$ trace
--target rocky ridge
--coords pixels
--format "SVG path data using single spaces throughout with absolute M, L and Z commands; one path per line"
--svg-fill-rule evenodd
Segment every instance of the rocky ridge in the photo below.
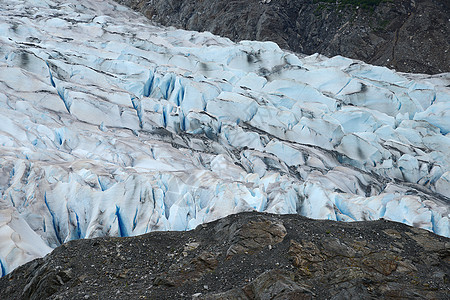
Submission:
M 270 1 L 250 0 L 212 0 L 208 1 L 188 0 L 115 0 L 141 12 L 149 18 L 164 25 L 198 31 L 209 31 L 215 34 L 230 38 L 235 41 L 248 40 L 275 41 L 282 48 L 306 54 L 319 53 L 328 56 L 341 55 L 374 64 L 396 69 L 396 71 L 433 74 L 450 71 L 450 46 L 448 36 L 450 36 L 450 2 L 437 0 L 358 1 L 290 0 L 274 0 Z
M 366 299 L 398 298 L 446 299 L 450 291 L 449 281 L 450 267 L 450 240 L 427 231 L 384 220 L 348 223 L 312 220 L 298 215 L 276 215 L 252 212 L 248 212 L 230 216 L 214 222 L 201 225 L 194 230 L 186 232 L 154 232 L 137 237 L 121 238 L 103 238 L 71 241 L 59 247 L 44 258 L 35 260 L 18 268 L 10 274 L 0 279 L 0 292 L 3 299 L 124 299 Z

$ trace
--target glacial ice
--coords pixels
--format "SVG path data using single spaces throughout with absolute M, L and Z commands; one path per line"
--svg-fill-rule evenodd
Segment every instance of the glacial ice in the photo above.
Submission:
M 342 57 L 304 56 L 281 50 L 275 43 L 245 41 L 234 43 L 206 32 L 201 33 L 158 27 L 143 17 L 111 1 L 6 0 L 0 9 L 0 260 L 2 275 L 70 240 L 103 236 L 130 236 L 158 230 L 186 230 L 233 213 L 253 210 L 284 214 L 295 213 L 314 218 L 346 221 L 388 219 L 427 229 L 443 236 L 450 236 L 450 101 L 449 74 L 429 75 L 405 74 Z

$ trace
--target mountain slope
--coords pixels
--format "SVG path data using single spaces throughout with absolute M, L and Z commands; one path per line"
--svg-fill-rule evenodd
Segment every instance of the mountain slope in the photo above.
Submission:
M 20 267 L 10 274 L 0 279 L 0 289 L 3 300 L 34 299 L 116 299 L 254 299 L 356 299 L 390 299 L 395 298 L 446 299 L 450 291 L 448 283 L 450 271 L 450 240 L 416 228 L 383 220 L 368 222 L 347 223 L 327 221 L 315 221 L 296 215 L 275 215 L 256 213 L 242 213 L 200 226 L 196 230 L 185 232 L 157 232 L 130 238 L 102 238 L 72 241 L 56 249 L 49 255 Z
M 199 31 L 209 31 L 221 36 L 228 37 L 235 41 L 248 40 L 275 41 L 281 48 L 307 54 L 318 53 L 329 56 L 340 55 L 391 68 L 404 72 L 425 73 L 432 74 L 450 71 L 450 23 L 448 19 L 450 12 L 449 1 L 427 0 L 365 1 L 281 0 L 264 1 L 258 0 L 218 0 L 206 1 L 184 0 L 116 0 L 120 3 L 127 5 L 143 13 L 151 19 L 164 25 Z

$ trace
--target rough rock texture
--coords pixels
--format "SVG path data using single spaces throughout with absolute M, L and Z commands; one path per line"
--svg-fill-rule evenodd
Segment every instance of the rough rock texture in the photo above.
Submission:
M 342 4 L 349 1 L 297 0 L 274 0 L 270 1 L 252 0 L 156 0 L 149 1 L 137 0 L 115 0 L 120 3 L 132 7 L 158 23 L 196 31 L 207 31 L 236 40 L 270 40 L 278 43 L 282 48 L 307 54 L 319 53 L 329 56 L 339 55 L 362 60 L 371 64 L 387 66 L 403 72 L 425 73 L 432 74 L 450 71 L 450 21 L 450 2 L 439 0 L 406 0 L 384 1 L 374 7 L 364 8 L 356 5 Z
M 384 220 L 365 222 L 346 223 L 312 220 L 296 215 L 274 215 L 250 212 L 231 216 L 199 227 L 190 232 L 156 232 L 132 238 L 105 238 L 72 241 L 58 248 L 43 259 L 38 259 L 20 267 L 10 274 L 0 279 L 0 294 L 3 299 L 125 299 L 225 299 L 369 299 L 395 298 L 446 299 L 450 292 L 450 240 L 423 230 Z

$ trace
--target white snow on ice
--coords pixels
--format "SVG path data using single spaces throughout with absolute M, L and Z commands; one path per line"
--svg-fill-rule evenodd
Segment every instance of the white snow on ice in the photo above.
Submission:
M 449 237 L 450 156 L 450 74 L 433 75 L 405 74 L 342 57 L 302 56 L 282 50 L 274 43 L 244 41 L 237 44 L 209 33 L 199 33 L 154 26 L 147 19 L 111 1 L 6 0 L 0 6 L 0 262 L 2 275 L 70 240 L 103 236 L 130 236 L 158 230 L 186 230 L 233 213 L 252 210 L 283 214 L 295 213 L 314 218 L 344 221 L 388 219 L 426 229 Z

